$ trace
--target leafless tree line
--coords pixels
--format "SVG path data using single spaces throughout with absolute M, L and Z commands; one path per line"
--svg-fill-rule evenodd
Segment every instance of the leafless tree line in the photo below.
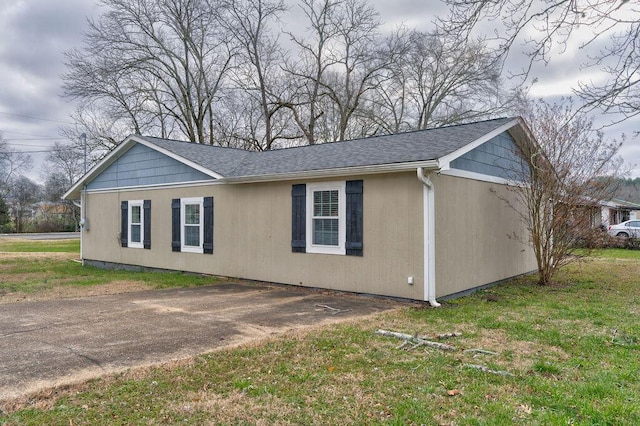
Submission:
M 483 40 L 491 44 L 495 52 L 503 57 L 524 53 L 529 59 L 527 66 L 522 70 L 522 76 L 527 77 L 536 62 L 548 63 L 565 51 L 571 42 L 581 50 L 592 52 L 577 62 L 574 71 L 599 71 L 596 81 L 584 79 L 573 92 L 584 101 L 579 110 L 588 112 L 598 110 L 611 115 L 613 124 L 640 114 L 640 18 L 640 2 L 625 0 L 505 0 L 445 0 L 450 7 L 449 15 L 441 18 L 440 23 L 447 32 L 462 34 L 482 34 Z
M 84 46 L 67 52 L 68 72 L 63 76 L 65 95 L 82 105 L 74 117 L 78 127 L 65 130 L 71 139 L 86 131 L 91 148 L 112 149 L 130 132 L 261 151 L 298 144 L 312 144 L 442 125 L 491 117 L 504 112 L 516 97 L 500 79 L 501 57 L 480 40 L 435 29 L 428 32 L 402 26 L 386 32 L 378 12 L 364 0 L 299 0 L 293 5 L 280 0 L 101 0 L 105 13 L 90 23 Z M 295 26 L 282 22 L 285 16 L 299 16 Z

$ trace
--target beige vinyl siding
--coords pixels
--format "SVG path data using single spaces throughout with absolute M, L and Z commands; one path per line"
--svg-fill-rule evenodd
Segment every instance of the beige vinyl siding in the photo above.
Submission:
M 91 228 L 83 234 L 84 259 L 203 273 L 281 283 L 419 299 L 423 299 L 422 188 L 414 173 L 395 173 L 357 177 L 352 176 L 325 180 L 330 181 L 364 179 L 364 253 L 363 257 L 291 252 L 291 184 L 319 182 L 323 180 L 272 182 L 267 183 L 212 185 L 167 189 L 89 193 L 87 197 L 87 212 Z M 197 197 L 214 196 L 214 255 L 171 252 L 171 199 L 176 198 Z M 120 201 L 152 199 L 151 250 L 121 248 L 119 244 L 120 216 Z M 410 286 L 406 279 L 413 275 L 415 284 Z
M 504 185 L 442 175 L 432 176 L 435 190 L 436 230 L 436 293 L 438 297 L 459 292 L 535 270 L 536 264 L 532 249 L 521 241 L 527 241 L 527 230 L 517 215 L 497 194 L 503 197 L 515 197 L 514 193 L 509 191 Z

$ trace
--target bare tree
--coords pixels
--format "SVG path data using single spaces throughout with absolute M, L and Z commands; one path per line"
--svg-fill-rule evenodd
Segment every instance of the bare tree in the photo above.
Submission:
M 290 109 L 298 126 L 302 132 L 308 144 L 312 145 L 318 142 L 318 131 L 319 120 L 324 114 L 322 102 L 326 94 L 322 83 L 328 70 L 336 63 L 332 56 L 330 44 L 337 34 L 337 30 L 332 22 L 332 15 L 335 14 L 340 1 L 332 0 L 300 0 L 299 6 L 308 21 L 307 36 L 301 37 L 289 32 L 288 34 L 298 50 L 299 61 L 292 63 L 285 64 L 289 77 L 294 81 L 290 99 L 283 104 Z
M 11 218 L 9 212 L 9 208 L 1 192 L 0 195 L 0 233 L 5 233 L 10 231 L 11 227 Z
M 515 184 L 509 188 L 514 197 L 500 197 L 518 213 L 528 229 L 529 236 L 514 236 L 530 244 L 535 252 L 540 285 L 550 284 L 557 269 L 576 258 L 571 255 L 579 244 L 589 237 L 592 230 L 590 211 L 599 208 L 599 202 L 612 199 L 614 187 L 613 183 L 621 173 L 622 161 L 617 155 L 621 143 L 606 141 L 601 131 L 594 130 L 594 118 L 581 113 L 576 114 L 571 101 L 564 98 L 562 103 L 550 104 L 541 100 L 529 104 L 524 115 L 537 142 L 533 144 L 521 142 L 519 154 L 523 161 L 511 171 Z M 524 141 L 527 135 L 515 135 L 517 140 Z
M 80 144 L 84 144 L 83 135 L 86 140 L 89 159 L 89 163 L 94 162 L 116 147 L 123 141 L 135 130 L 126 123 L 128 122 L 115 115 L 115 112 L 104 105 L 93 104 L 80 106 L 71 115 L 72 119 L 76 124 L 72 126 L 65 126 L 60 129 L 62 135 L 67 139 L 72 141 L 76 144 L 78 149 L 84 149 Z M 144 132 L 148 130 L 150 134 L 156 134 L 150 129 L 144 129 Z
M 234 93 L 243 98 L 244 121 L 243 145 L 258 150 L 270 150 L 279 139 L 296 139 L 298 134 L 291 133 L 288 118 L 283 115 L 283 105 L 281 101 L 285 95 L 287 84 L 281 68 L 284 52 L 276 34 L 270 26 L 274 21 L 278 20 L 285 7 L 282 0 L 228 0 L 227 7 L 229 17 L 226 22 L 228 32 L 233 34 L 240 47 L 239 63 L 232 73 L 235 88 Z
M 23 175 L 12 178 L 9 187 L 9 191 L 8 198 L 9 204 L 14 220 L 14 228 L 17 233 L 25 232 L 25 220 L 31 217 L 33 204 L 37 201 L 41 189 L 39 185 Z
M 307 34 L 303 36 L 288 33 L 298 50 L 299 61 L 287 64 L 286 69 L 294 83 L 290 99 L 285 105 L 292 110 L 295 121 L 309 144 L 328 141 L 343 140 L 349 137 L 363 135 L 354 120 L 362 109 L 366 94 L 379 85 L 385 68 L 392 58 L 381 54 L 381 23 L 377 11 L 363 0 L 301 0 L 299 4 L 308 22 Z
M 363 136 L 357 129 L 350 129 L 353 117 L 361 107 L 363 99 L 369 91 L 377 87 L 386 66 L 394 60 L 392 56 L 381 54 L 379 29 L 382 23 L 379 18 L 378 12 L 365 1 L 357 0 L 345 0 L 341 5 L 339 12 L 332 16 L 332 21 L 336 31 L 336 36 L 333 42 L 334 51 L 335 71 L 329 74 L 329 78 L 322 83 L 328 95 L 335 105 L 337 114 L 336 121 L 337 133 L 333 140 L 344 140 L 348 137 Z M 396 52 L 387 52 L 394 56 Z
M 23 152 L 17 150 L 11 149 L 3 137 L 2 132 L 0 132 L 0 194 L 7 191 L 9 183 L 17 174 L 29 170 L 32 166 L 33 162 L 31 156 Z
M 226 12 L 222 5 L 211 0 L 103 0 L 99 3 L 107 10 L 97 21 L 90 21 L 84 48 L 66 52 L 68 72 L 63 76 L 65 95 L 71 99 L 80 100 L 89 105 L 99 105 L 105 118 L 123 120 L 136 133 L 146 133 L 163 137 L 178 137 L 201 143 L 214 143 L 213 104 L 223 84 L 236 50 L 230 42 L 230 36 L 221 25 L 221 18 Z
M 592 45 L 594 52 L 581 66 L 589 68 L 597 68 L 607 74 L 608 78 L 604 83 L 584 82 L 574 90 L 587 102 L 582 108 L 588 110 L 596 107 L 610 113 L 621 113 L 623 119 L 640 114 L 640 18 L 640 7 L 637 1 L 615 0 L 575 1 L 571 0 L 545 0 L 534 2 L 527 0 L 446 0 L 451 7 L 450 15 L 441 22 L 447 30 L 457 33 L 467 33 L 482 26 L 486 32 L 496 34 L 491 37 L 496 43 L 499 53 L 506 55 L 524 38 L 525 53 L 531 58 L 525 74 L 529 72 L 534 61 L 550 62 L 555 49 L 563 50 L 569 42 L 575 42 L 582 49 Z M 491 24 L 498 26 L 490 29 Z
M 84 156 L 82 148 L 75 144 L 68 145 L 56 142 L 51 150 L 46 157 L 45 178 L 50 175 L 58 175 L 62 176 L 66 186 L 69 188 L 84 174 Z
M 504 113 L 512 107 L 519 91 L 510 89 L 500 77 L 502 58 L 494 52 L 484 42 L 436 31 L 428 33 L 410 30 L 391 38 L 393 44 L 388 48 L 389 54 L 394 56 L 388 68 L 388 74 L 368 100 L 372 119 L 385 131 L 395 132 L 402 130 L 433 128 L 468 121 L 490 118 Z

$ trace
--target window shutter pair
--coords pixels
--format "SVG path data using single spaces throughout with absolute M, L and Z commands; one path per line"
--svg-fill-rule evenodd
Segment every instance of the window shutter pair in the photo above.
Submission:
M 347 255 L 356 256 L 363 256 L 363 180 L 346 181 L 346 234 L 345 249 Z M 302 253 L 306 252 L 306 184 L 298 184 L 292 186 L 292 240 L 291 242 L 292 252 Z
M 213 235 L 214 213 L 214 202 L 213 197 L 204 197 L 203 202 L 203 209 L 204 223 L 202 224 L 204 237 L 203 240 L 203 252 L 206 254 L 213 254 Z M 171 242 L 172 251 L 177 252 L 181 251 L 181 199 L 173 199 L 171 204 L 172 212 L 172 244 Z
M 143 231 L 144 235 L 143 243 L 144 249 L 151 249 L 151 200 L 143 200 L 143 217 L 144 227 Z M 121 247 L 128 247 L 128 233 L 129 229 L 128 214 L 128 201 L 121 201 L 121 226 L 120 239 Z

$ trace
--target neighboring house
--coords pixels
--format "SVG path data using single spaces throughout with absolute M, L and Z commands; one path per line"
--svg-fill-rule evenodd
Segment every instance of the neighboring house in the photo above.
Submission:
M 73 206 L 70 202 L 49 202 L 44 201 L 34 204 L 33 209 L 34 214 L 32 220 L 34 227 L 36 231 L 45 232 L 67 231 L 77 229 L 77 223 L 76 219 L 77 213 L 77 208 Z
M 618 199 L 614 199 L 602 206 L 602 218 L 603 224 L 610 225 L 618 224 L 625 221 L 638 218 L 638 213 L 640 210 L 640 205 L 623 200 Z
M 640 205 L 638 204 L 618 199 L 613 199 L 609 201 L 602 201 L 598 203 L 598 206 L 594 206 L 589 209 L 589 213 L 591 218 L 591 223 L 593 227 L 601 227 L 605 228 L 610 225 L 614 225 L 629 220 L 640 219 Z
M 195 272 L 248 279 L 430 301 L 437 306 L 436 298 L 457 294 L 537 269 L 532 249 L 513 236 L 528 237 L 525 226 L 504 199 L 516 196 L 505 185 L 518 165 L 517 144 L 532 142 L 521 118 L 504 118 L 468 124 L 347 141 L 261 152 L 256 152 L 131 135 L 67 192 L 65 199 L 81 199 L 83 223 L 81 256 L 85 263 L 110 267 L 130 266 Z

